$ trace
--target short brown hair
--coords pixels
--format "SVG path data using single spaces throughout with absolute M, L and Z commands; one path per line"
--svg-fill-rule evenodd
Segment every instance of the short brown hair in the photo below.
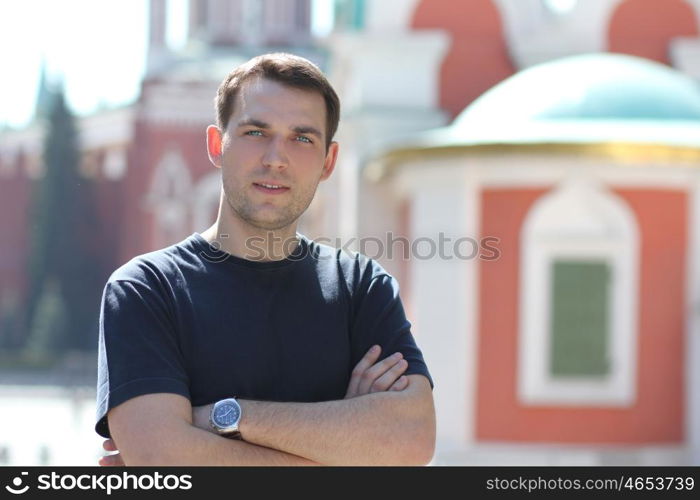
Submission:
M 222 82 L 218 88 L 215 100 L 217 115 L 217 124 L 221 130 L 225 130 L 231 117 L 236 96 L 243 83 L 252 77 L 258 76 L 279 82 L 294 88 L 319 92 L 324 99 L 326 106 L 326 149 L 330 145 L 338 126 L 340 111 L 340 104 L 339 99 L 334 89 L 318 67 L 307 59 L 287 53 L 272 53 L 255 57 L 234 69 Z

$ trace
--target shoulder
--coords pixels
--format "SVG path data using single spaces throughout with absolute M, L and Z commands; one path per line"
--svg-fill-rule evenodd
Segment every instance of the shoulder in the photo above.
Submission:
M 129 282 L 144 285 L 153 285 L 159 282 L 168 281 L 179 269 L 192 250 L 188 244 L 189 238 L 181 242 L 168 247 L 136 256 L 115 270 L 108 279 L 108 285 L 120 282 Z
M 174 318 L 183 298 L 177 291 L 182 286 L 183 264 L 188 260 L 187 253 L 183 251 L 182 242 L 159 250 L 136 256 L 115 270 L 108 279 L 103 289 L 101 305 L 101 322 L 115 325 L 133 321 L 136 317 L 142 324 L 155 318 L 165 319 Z
M 396 280 L 385 270 L 379 262 L 361 253 L 342 248 L 337 248 L 326 244 L 321 241 L 316 241 L 307 239 L 311 254 L 319 267 L 325 268 L 327 272 L 333 272 L 343 277 L 353 295 L 365 293 L 373 283 L 378 281 L 395 284 Z

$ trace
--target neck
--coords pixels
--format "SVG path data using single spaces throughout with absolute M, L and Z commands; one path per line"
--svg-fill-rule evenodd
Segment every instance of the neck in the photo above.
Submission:
M 221 210 L 215 223 L 201 234 L 205 240 L 214 245 L 219 249 L 240 258 L 261 262 L 283 260 L 295 251 L 299 243 L 296 237 L 296 222 L 283 228 L 273 230 L 255 227 L 237 218 L 230 220 L 221 216 Z

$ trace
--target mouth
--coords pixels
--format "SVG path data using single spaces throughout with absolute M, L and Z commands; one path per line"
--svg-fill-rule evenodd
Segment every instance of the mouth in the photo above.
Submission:
M 257 190 L 263 192 L 267 194 L 280 194 L 288 192 L 290 188 L 276 183 L 260 182 L 256 182 L 252 184 Z

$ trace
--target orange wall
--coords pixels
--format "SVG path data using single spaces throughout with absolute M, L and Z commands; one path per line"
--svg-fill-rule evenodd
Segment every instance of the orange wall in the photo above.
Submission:
M 414 12 L 412 23 L 413 29 L 443 29 L 449 33 L 451 40 L 449 51 L 443 61 L 440 72 L 440 107 L 454 117 L 476 98 L 494 85 L 514 73 L 514 68 L 510 60 L 503 30 L 500 12 L 491 0 L 474 0 L 464 1 L 442 0 L 422 0 Z
M 633 407 L 621 409 L 582 407 L 525 406 L 517 400 L 516 390 L 519 278 L 519 237 L 521 225 L 530 207 L 547 190 L 485 190 L 482 195 L 482 236 L 500 237 L 501 258 L 497 261 L 481 261 L 479 336 L 479 355 L 476 430 L 477 439 L 483 441 L 547 442 L 556 443 L 679 443 L 683 440 L 685 259 L 686 251 L 687 196 L 684 192 L 668 190 L 616 190 L 636 214 L 640 229 L 640 283 L 638 336 L 637 397 Z
M 670 41 L 674 38 L 680 36 L 698 36 L 696 11 L 684 0 L 626 0 L 617 6 L 611 18 L 608 29 L 608 51 L 613 52 L 619 52 L 647 58 L 663 63 L 670 64 Z

